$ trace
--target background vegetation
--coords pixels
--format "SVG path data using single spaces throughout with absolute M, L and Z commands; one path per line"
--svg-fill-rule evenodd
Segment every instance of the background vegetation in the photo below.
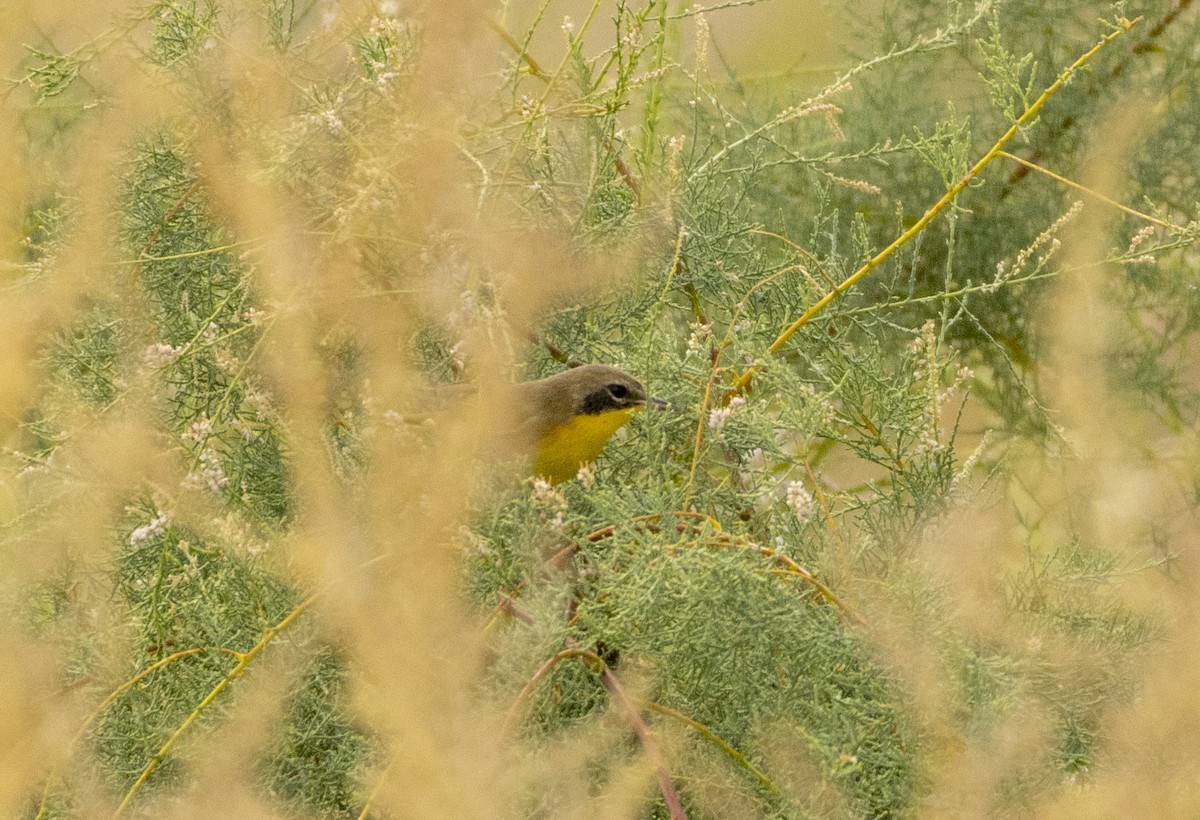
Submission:
M 704 7 L 661 0 L 334 3 L 323 0 L 112 0 L 77 9 L 22 1 L 0 10 L 3 92 L 0 205 L 0 460 L 0 811 L 6 816 L 687 817 L 1194 816 L 1200 811 L 1196 625 L 1197 457 L 1200 188 L 1200 11 L 1190 2 L 876 2 L 845 15 L 837 4 L 733 1 Z M 499 385 L 558 371 L 571 361 L 612 363 L 637 375 L 670 409 L 638 416 L 593 468 L 557 488 L 535 481 L 487 445 L 510 419 Z M 447 381 L 478 384 L 470 399 L 442 403 L 430 389 Z

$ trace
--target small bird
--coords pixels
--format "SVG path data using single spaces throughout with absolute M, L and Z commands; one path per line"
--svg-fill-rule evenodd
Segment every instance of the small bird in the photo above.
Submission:
M 534 474 L 556 484 L 576 476 L 581 467 L 595 460 L 615 432 L 629 421 L 633 413 L 643 410 L 647 403 L 645 389 L 637 379 L 612 366 L 590 364 L 579 366 L 543 379 L 521 383 L 515 386 L 523 410 L 521 422 L 531 454 Z M 663 402 L 652 400 L 657 407 Z

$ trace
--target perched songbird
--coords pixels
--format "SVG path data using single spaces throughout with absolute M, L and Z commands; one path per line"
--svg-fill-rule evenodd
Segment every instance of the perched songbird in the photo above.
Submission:
M 643 409 L 647 402 L 644 386 L 636 379 L 615 367 L 591 364 L 576 367 L 543 379 L 520 383 L 514 386 L 521 410 L 520 422 L 531 454 L 534 474 L 557 484 L 574 477 L 582 466 L 589 464 L 600 454 L 613 434 L 630 420 L 632 414 Z

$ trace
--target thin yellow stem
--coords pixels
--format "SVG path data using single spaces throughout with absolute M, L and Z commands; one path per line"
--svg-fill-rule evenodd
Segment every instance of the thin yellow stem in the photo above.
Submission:
M 754 235 L 761 235 L 774 238 L 786 244 L 813 264 L 829 285 L 836 285 L 835 281 L 818 258 L 811 252 L 799 244 L 780 234 L 760 229 L 750 229 L 748 233 Z M 815 277 L 810 274 L 809 278 L 815 281 Z
M 773 355 L 779 351 L 797 331 L 855 284 L 915 237 L 981 173 L 983 169 L 1002 153 L 1004 147 L 1023 127 L 1031 122 L 1046 103 L 1073 75 L 1107 45 L 1140 21 L 1140 17 L 1131 21 L 1122 19 L 1121 26 L 1103 37 L 1098 43 L 1082 55 L 1056 78 L 995 143 L 925 214 L 895 240 L 826 294 L 783 331 L 770 346 L 769 353 Z M 749 368 L 736 379 L 730 392 L 734 394 L 742 393 L 762 366 L 756 365 Z
M 635 701 L 641 708 L 670 717 L 690 727 L 719 748 L 738 765 L 755 777 L 766 791 L 773 795 L 779 795 L 778 791 L 770 779 L 750 762 L 746 757 L 707 726 L 674 709 L 652 701 L 639 699 Z
M 1044 175 L 1095 199 L 1118 209 L 1126 213 L 1173 231 L 1179 230 L 1179 227 L 1126 206 L 1095 191 L 1023 158 L 1005 151 L 999 151 L 998 155 L 1014 161 L 1028 168 Z
M 511 48 L 526 65 L 532 75 L 544 81 L 549 81 L 549 76 L 526 50 L 522 46 L 499 22 L 489 16 L 483 16 L 484 22 L 494 32 Z
M 829 603 L 833 604 L 847 616 L 860 625 L 866 625 L 866 620 L 846 604 L 826 585 L 794 561 L 772 549 L 763 547 L 759 551 L 766 557 L 773 557 L 786 567 L 781 572 L 786 575 L 799 577 L 814 587 L 821 596 Z
M 276 624 L 266 629 L 258 643 L 245 653 L 237 654 L 238 662 L 196 707 L 179 727 L 158 750 L 129 789 L 112 816 L 118 817 L 128 806 L 136 794 L 154 771 L 163 761 L 186 730 L 191 727 L 204 711 L 221 693 L 228 685 L 242 675 L 248 666 L 274 638 L 293 624 L 306 609 L 319 597 L 319 593 L 311 596 L 297 606 L 286 616 Z
M 714 351 L 702 401 L 698 416 L 696 432 L 694 437 L 692 458 L 682 507 L 690 502 L 696 476 L 708 411 L 720 366 L 720 359 L 726 347 L 730 344 L 734 330 L 743 311 L 747 306 L 752 295 L 760 288 L 772 282 L 777 278 L 794 270 L 803 269 L 802 264 L 788 266 L 761 280 L 749 288 L 737 306 L 727 326 L 725 335 Z M 721 404 L 726 406 L 733 393 L 726 393 Z
M 366 820 L 372 807 L 372 803 L 377 796 L 385 781 L 387 776 L 396 762 L 396 758 L 393 757 L 380 775 L 366 801 L 356 820 Z
M 139 672 L 111 691 L 89 715 L 82 724 L 67 748 L 74 748 L 87 730 L 112 703 L 124 692 L 155 671 L 184 658 L 193 656 L 214 648 L 206 647 L 199 647 L 177 652 L 162 658 Z M 42 820 L 47 809 L 49 793 L 56 778 L 56 771 L 52 770 L 48 776 L 34 820 Z M 229 651 L 217 647 L 215 651 Z

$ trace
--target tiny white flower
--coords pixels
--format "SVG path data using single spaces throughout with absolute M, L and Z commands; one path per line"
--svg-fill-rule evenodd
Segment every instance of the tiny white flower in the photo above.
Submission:
M 249 307 L 240 312 L 240 319 L 251 325 L 256 326 L 262 323 L 265 318 L 265 313 L 253 307 Z
M 204 442 L 211 436 L 213 429 L 212 420 L 205 418 L 201 418 L 193 421 L 182 435 L 182 439 L 199 444 Z
M 169 518 L 167 513 L 156 510 L 155 516 L 146 524 L 133 530 L 129 537 L 129 541 L 130 545 L 136 547 L 145 542 L 163 533 Z
M 739 396 L 731 399 L 726 407 L 719 408 L 715 408 L 709 412 L 708 425 L 713 431 L 719 431 L 723 428 L 730 417 L 745 405 L 745 399 Z
M 786 486 L 786 500 L 788 505 L 793 511 L 801 524 L 805 523 L 812 515 L 815 510 L 815 502 L 812 496 L 800 481 L 789 481 Z
M 229 483 L 229 479 L 224 473 L 219 456 L 212 447 L 207 447 L 199 453 L 197 466 L 184 478 L 184 485 L 192 487 L 206 487 L 214 493 L 218 493 Z
M 182 353 L 183 348 L 164 343 L 157 343 L 147 347 L 143 352 L 142 357 L 143 363 L 148 366 L 155 367 L 169 363 L 175 360 Z
M 709 412 L 708 421 L 709 428 L 715 431 L 720 431 L 724 426 L 731 414 L 731 409 L 727 408 L 715 408 Z
M 1139 248 L 1154 234 L 1155 228 L 1152 226 L 1146 226 L 1137 232 L 1132 239 L 1127 249 L 1126 253 L 1133 253 Z
M 711 332 L 711 324 L 696 322 L 688 324 L 691 331 L 687 345 L 688 353 L 694 354 L 700 351 L 704 346 Z
M 218 367 L 227 372 L 236 372 L 240 367 L 241 363 L 233 353 L 223 348 L 216 348 L 214 351 L 214 358 Z
M 533 495 L 536 503 L 548 511 L 561 511 L 566 509 L 568 504 L 563 490 L 550 484 L 546 479 L 538 477 L 533 481 Z
M 494 551 L 490 542 L 483 536 L 464 526 L 459 528 L 458 534 L 464 555 L 472 557 L 483 557 L 491 555 Z

